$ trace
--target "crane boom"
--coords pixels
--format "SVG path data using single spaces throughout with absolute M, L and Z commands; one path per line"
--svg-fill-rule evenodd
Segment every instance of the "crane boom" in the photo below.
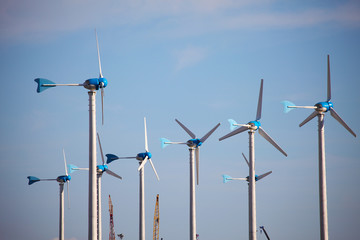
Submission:
M 110 195 L 109 196 L 109 205 L 110 221 L 110 225 L 109 240 L 115 240 L 114 222 L 113 221 L 113 206 Z
M 156 199 L 155 209 L 154 216 L 153 234 L 153 240 L 159 240 L 159 218 L 160 220 L 159 215 L 159 194 L 157 194 Z
M 261 228 L 262 232 L 263 230 L 268 240 L 270 240 L 270 238 L 267 233 L 264 227 L 265 226 L 260 226 L 260 230 Z

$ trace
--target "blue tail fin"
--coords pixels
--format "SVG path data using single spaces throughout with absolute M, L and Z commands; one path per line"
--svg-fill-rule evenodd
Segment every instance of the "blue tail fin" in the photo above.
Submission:
M 34 81 L 38 83 L 37 90 L 38 94 L 39 93 L 47 89 L 47 88 L 54 87 L 56 86 L 43 86 L 43 84 L 55 84 L 55 83 L 47 79 L 41 78 L 36 78 Z
M 233 125 L 233 124 L 237 124 L 237 122 L 236 121 L 232 119 L 228 119 L 228 121 L 230 125 L 230 131 L 232 131 L 236 129 L 238 127 Z
M 288 106 L 295 106 L 295 104 L 289 101 L 283 100 L 285 101 L 280 102 L 283 104 L 284 108 L 284 113 L 288 113 L 290 111 L 294 109 L 292 108 L 288 108 Z
M 165 142 L 171 142 L 171 141 L 165 138 L 160 138 L 161 143 L 161 147 L 162 149 L 166 147 L 168 144 L 165 144 Z
M 36 182 L 40 181 L 40 179 L 36 177 L 32 176 L 28 176 L 27 178 L 29 179 L 28 185 L 30 185 Z
M 77 166 L 70 164 L 66 165 L 68 166 L 69 172 L 70 174 L 73 173 L 73 172 L 79 170 L 77 169 L 78 167 Z
M 232 177 L 228 175 L 224 175 L 226 174 L 222 175 L 223 179 L 223 183 L 227 183 L 228 181 L 232 180 Z
M 107 159 L 106 163 L 108 164 L 115 160 L 119 159 L 119 157 L 113 154 L 106 154 Z

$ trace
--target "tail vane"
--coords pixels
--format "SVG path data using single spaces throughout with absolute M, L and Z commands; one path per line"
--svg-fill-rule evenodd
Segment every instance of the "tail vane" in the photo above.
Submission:
M 36 177 L 32 176 L 29 176 L 27 177 L 29 181 L 28 184 L 29 185 L 30 185 L 36 182 L 40 181 L 40 179 Z
M 38 82 L 37 91 L 39 93 L 51 87 L 55 87 L 56 86 L 55 83 L 47 79 L 41 78 L 37 78 L 34 80 L 37 84 Z

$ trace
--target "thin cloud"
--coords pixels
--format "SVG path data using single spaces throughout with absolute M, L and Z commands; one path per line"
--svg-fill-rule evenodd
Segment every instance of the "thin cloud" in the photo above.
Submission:
M 348 27 L 360 27 L 360 3 L 356 1 L 350 1 L 324 8 L 316 7 L 302 7 L 300 11 L 295 3 L 286 8 L 287 3 L 276 0 L 261 0 L 255 1 L 245 0 L 241 1 L 233 0 L 176 0 L 172 1 L 162 0 L 126 0 L 122 1 L 112 0 L 99 1 L 93 0 L 69 0 L 55 1 L 39 0 L 31 1 L 19 0 L 15 1 L 3 0 L 0 6 L 0 27 L 2 39 L 23 39 L 36 38 L 40 39 L 50 34 L 54 34 L 99 26 L 134 26 L 146 24 L 148 26 L 155 27 L 158 32 L 173 33 L 178 31 L 184 34 L 198 34 L 236 29 L 257 29 L 273 27 L 280 28 L 294 28 L 315 26 L 328 23 Z M 283 6 L 281 11 L 277 10 L 279 5 Z M 149 25 L 152 21 L 155 24 Z M 161 28 L 158 28 L 161 21 Z
M 184 49 L 176 52 L 175 54 L 177 59 L 176 70 L 179 71 L 187 67 L 193 66 L 194 65 L 198 63 L 206 57 L 206 52 L 205 48 L 191 46 Z

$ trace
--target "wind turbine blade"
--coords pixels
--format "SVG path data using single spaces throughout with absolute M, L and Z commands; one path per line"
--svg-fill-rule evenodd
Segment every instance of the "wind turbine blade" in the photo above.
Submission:
M 67 191 L 68 205 L 68 209 L 70 209 L 70 195 L 69 184 L 70 184 L 68 180 L 67 183 Z
M 228 121 L 230 125 L 230 131 L 232 131 L 236 129 L 237 127 L 238 126 L 234 125 L 238 123 L 236 121 L 232 119 L 228 119 Z
M 101 143 L 99 135 L 99 133 L 97 133 L 97 136 L 100 150 L 102 161 L 103 166 L 105 164 L 103 152 Z
M 336 112 L 333 108 L 330 108 L 330 112 L 332 117 L 334 118 L 344 127 L 355 137 L 356 137 L 356 135 L 352 130 L 345 122 Z
M 243 152 L 242 154 L 248 166 L 249 168 L 250 166 L 250 165 L 245 155 L 244 154 Z
M 185 126 L 179 121 L 176 119 L 174 120 L 189 134 L 194 140 L 196 137 L 194 133 L 193 133 Z
M 101 99 L 102 113 L 102 125 L 104 125 L 104 87 L 101 87 Z
M 271 171 L 268 172 L 259 176 L 258 177 L 257 179 L 259 180 L 267 176 L 273 172 Z
M 123 178 L 110 170 L 108 168 L 105 172 L 110 175 L 120 179 L 121 179 Z
M 148 156 L 145 157 L 145 158 L 139 166 L 138 169 L 139 172 L 144 166 L 148 160 Z
M 286 156 L 287 156 L 287 153 L 272 139 L 260 126 L 259 128 L 259 134 L 263 137 L 269 142 L 282 153 Z
M 65 152 L 63 148 L 63 155 L 65 167 L 65 172 L 67 176 L 68 174 L 66 161 Z
M 100 53 L 99 49 L 98 38 L 96 29 L 95 28 L 95 32 L 97 47 L 98 60 L 99 66 L 99 74 L 100 78 L 103 78 L 101 66 Z
M 146 152 L 149 152 L 148 147 L 147 131 L 146 120 L 146 119 L 144 116 L 144 124 L 145 138 L 145 148 Z
M 156 176 L 159 182 L 159 177 L 153 163 L 151 159 L 149 159 L 149 161 Z
M 219 123 L 205 135 L 200 139 L 200 142 L 205 142 L 210 135 L 220 126 L 220 123 Z
M 227 138 L 237 134 L 245 131 L 248 130 L 248 127 L 243 126 L 243 127 L 238 128 L 224 136 L 220 138 L 219 137 L 219 141 L 221 141 Z
M 259 94 L 258 104 L 257 111 L 256 119 L 257 121 L 261 119 L 262 106 L 262 102 L 263 88 L 263 79 L 261 79 L 261 82 Z
M 330 69 L 330 62 L 329 55 L 327 55 L 327 101 L 330 101 L 331 97 L 331 84 Z
M 199 156 L 199 151 L 200 147 L 198 147 L 195 149 L 196 159 L 196 171 L 197 185 L 199 185 L 199 159 L 200 161 Z
M 299 124 L 299 127 L 301 127 L 311 120 L 319 114 L 317 113 L 319 112 L 315 111 L 307 117 L 303 122 Z

